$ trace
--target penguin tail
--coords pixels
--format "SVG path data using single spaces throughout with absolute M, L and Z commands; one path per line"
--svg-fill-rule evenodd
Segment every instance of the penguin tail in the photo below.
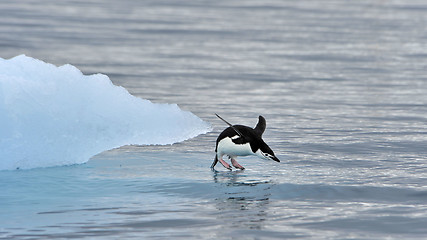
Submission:
M 216 154 L 215 153 L 215 157 L 213 162 L 210 168 L 213 169 L 214 169 L 214 168 L 218 161 L 218 158 Z

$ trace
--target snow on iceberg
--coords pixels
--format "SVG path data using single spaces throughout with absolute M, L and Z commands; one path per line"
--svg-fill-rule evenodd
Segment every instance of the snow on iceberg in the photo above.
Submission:
M 24 55 L 21 55 L 7 60 L 0 58 L 0 170 L 15 169 L 24 169 L 85 163 L 91 157 L 103 151 L 129 144 L 147 145 L 152 144 L 170 144 L 188 139 L 207 132 L 211 129 L 210 125 L 191 113 L 180 109 L 176 104 L 155 104 L 147 100 L 132 96 L 125 88 L 113 85 L 107 75 L 97 74 L 87 76 L 71 64 L 58 67 Z

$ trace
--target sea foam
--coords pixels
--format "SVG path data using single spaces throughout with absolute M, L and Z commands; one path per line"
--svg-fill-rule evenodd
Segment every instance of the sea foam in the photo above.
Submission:
M 104 74 L 83 75 L 81 71 L 72 65 L 64 65 L 59 67 L 24 55 L 21 55 L 7 60 L 0 58 L 0 170 L 15 169 L 24 169 L 75 164 L 86 162 L 93 156 L 103 151 L 129 144 L 145 145 L 162 144 L 170 144 L 191 138 L 209 131 L 211 126 L 190 112 L 181 110 L 176 104 L 158 104 L 133 96 L 123 87 L 113 85 L 109 78 Z

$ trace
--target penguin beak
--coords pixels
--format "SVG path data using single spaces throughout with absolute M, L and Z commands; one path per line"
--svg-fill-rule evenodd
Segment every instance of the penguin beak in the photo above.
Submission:
M 276 162 L 280 162 L 280 160 L 275 156 L 269 156 L 270 159 L 276 161 Z

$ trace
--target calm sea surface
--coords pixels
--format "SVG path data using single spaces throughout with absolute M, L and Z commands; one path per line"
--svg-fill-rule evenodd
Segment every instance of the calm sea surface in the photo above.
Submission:
M 104 73 L 117 85 L 124 86 L 133 95 L 160 103 L 176 103 L 212 124 L 214 130 L 210 133 L 172 146 L 128 146 L 99 154 L 83 165 L 38 169 L 0 172 L 0 239 L 86 238 L 91 239 L 282 239 L 293 238 L 316 239 L 427 239 L 427 2 L 419 0 L 371 1 L 278 1 L 198 1 L 26 0 L 0 2 L 0 57 L 9 58 L 23 54 L 59 65 L 69 63 L 81 69 L 85 74 Z M 218 113 L 232 123 L 254 126 L 260 113 L 268 120 L 264 138 L 282 161 L 278 163 L 250 157 L 240 158 L 240 162 L 247 170 L 230 172 L 218 165 L 216 173 L 208 169 L 213 159 L 216 137 L 226 126 L 213 113 Z

